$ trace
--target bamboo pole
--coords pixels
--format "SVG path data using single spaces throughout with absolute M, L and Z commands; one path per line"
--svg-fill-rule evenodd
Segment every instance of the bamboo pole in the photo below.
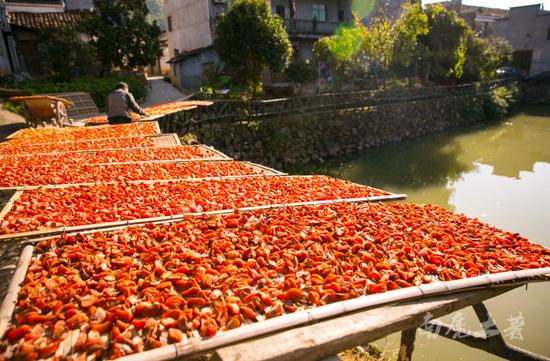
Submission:
M 11 321 L 17 301 L 21 285 L 25 277 L 33 252 L 33 248 L 31 245 L 24 247 L 21 254 L 13 276 L 8 288 L 6 295 L 0 307 L 0 337 L 3 337 Z
M 114 165 L 137 164 L 158 164 L 175 163 L 198 162 L 224 162 L 233 161 L 232 159 L 224 157 L 223 158 L 219 157 L 213 157 L 209 158 L 199 158 L 181 159 L 159 160 L 130 161 L 123 162 L 103 163 L 87 163 L 82 166 L 104 166 Z
M 13 206 L 15 201 L 20 198 L 23 193 L 23 191 L 16 191 L 8 201 L 0 212 L 0 220 L 2 220 L 11 210 Z

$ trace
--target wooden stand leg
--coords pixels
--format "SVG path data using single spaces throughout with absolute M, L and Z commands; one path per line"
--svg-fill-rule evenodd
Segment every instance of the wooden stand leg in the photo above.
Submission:
M 399 353 L 397 361 L 411 361 L 412 357 L 412 354 L 414 350 L 414 346 L 416 335 L 416 328 L 406 330 L 402 331 L 401 336 L 401 341 Z
M 430 332 L 435 332 L 432 330 L 438 330 L 437 334 L 444 337 L 457 341 L 470 347 L 485 351 L 491 354 L 510 360 L 535 361 L 550 361 L 550 358 L 527 351 L 513 345 L 508 344 L 504 339 L 494 320 L 483 303 L 479 303 L 472 306 L 483 328 L 484 337 L 465 330 L 458 330 L 451 325 L 438 321 L 432 321 L 419 326 L 423 329 Z M 460 333 L 460 337 L 452 336 Z

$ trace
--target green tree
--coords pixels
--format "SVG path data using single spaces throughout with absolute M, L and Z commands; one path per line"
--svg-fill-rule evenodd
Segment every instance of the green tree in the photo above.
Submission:
M 404 11 L 401 17 L 394 26 L 396 37 L 393 69 L 413 69 L 416 75 L 421 75 L 424 83 L 432 82 L 441 83 L 455 82 L 463 76 L 468 40 L 471 30 L 464 20 L 456 12 L 448 10 L 440 4 L 431 5 L 422 10 L 420 3 L 404 6 Z
M 427 36 L 419 38 L 424 47 L 428 49 L 422 62 L 424 76 L 424 80 L 431 80 L 438 83 L 442 83 L 450 81 L 455 81 L 461 78 L 463 74 L 463 68 L 466 54 L 468 35 L 471 29 L 466 23 L 456 12 L 448 10 L 440 4 L 429 6 L 425 9 L 428 20 L 430 30 Z
M 39 50 L 41 60 L 46 76 L 57 81 L 66 81 L 77 77 L 90 76 L 97 72 L 98 66 L 98 60 L 95 48 L 84 42 L 75 30 L 68 28 L 62 28 L 58 29 L 48 29 L 40 34 L 41 38 Z
M 394 40 L 391 64 L 391 68 L 397 74 L 405 72 L 412 69 L 416 77 L 420 70 L 420 65 L 418 62 L 425 57 L 427 50 L 420 42 L 420 38 L 427 35 L 429 31 L 428 17 L 424 12 L 420 4 L 405 4 L 401 17 L 396 20 L 392 29 Z
M 151 23 L 147 22 L 148 10 L 145 0 L 94 0 L 95 10 L 85 21 L 84 26 L 93 39 L 91 43 L 96 47 L 101 64 L 101 75 L 105 74 L 111 70 L 113 66 L 128 69 L 138 66 L 145 66 L 153 63 L 161 53 L 159 38 L 160 29 L 156 22 Z
M 505 39 L 493 37 L 489 38 L 481 38 L 473 35 L 469 36 L 464 68 L 464 75 L 462 80 L 466 82 L 484 81 L 491 80 L 496 78 L 496 70 L 500 67 L 509 64 L 512 59 L 512 47 Z
M 361 50 L 363 54 L 363 58 L 366 59 L 369 65 L 369 72 L 373 74 L 376 81 L 383 74 L 387 72 L 392 61 L 393 56 L 394 44 L 395 39 L 391 23 L 386 17 L 375 17 L 369 26 L 363 26 L 357 25 L 361 29 L 362 37 L 362 43 Z
M 288 64 L 292 55 L 292 47 L 283 23 L 279 17 L 272 15 L 266 0 L 236 0 L 228 14 L 222 17 L 215 34 L 214 47 L 223 63 L 228 67 L 228 71 L 235 80 L 244 82 L 254 97 L 262 92 L 262 71 L 268 67 L 277 72 L 282 71 Z
M 327 63 L 331 65 L 331 72 L 335 79 L 337 87 L 346 82 L 352 81 L 366 73 L 368 69 L 367 64 L 363 58 L 362 48 L 364 32 L 363 25 L 358 22 L 354 24 L 340 27 L 333 35 L 320 38 L 314 45 L 313 50 L 314 57 L 318 61 Z

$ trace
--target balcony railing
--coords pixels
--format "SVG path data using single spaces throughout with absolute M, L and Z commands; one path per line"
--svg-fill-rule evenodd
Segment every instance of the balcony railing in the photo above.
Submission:
M 334 32 L 340 24 L 339 22 L 334 22 L 311 20 L 297 19 L 293 19 L 285 18 L 284 21 L 285 26 L 288 32 L 296 34 L 298 33 L 307 34 L 315 34 L 326 35 L 334 33 Z
M 286 18 L 282 20 L 289 34 L 300 34 L 323 35 L 330 35 L 334 33 L 338 26 L 342 24 L 338 22 L 318 21 L 301 19 L 294 19 Z M 220 19 L 219 17 L 214 17 L 210 19 L 211 32 L 214 33 L 216 28 L 219 23 Z

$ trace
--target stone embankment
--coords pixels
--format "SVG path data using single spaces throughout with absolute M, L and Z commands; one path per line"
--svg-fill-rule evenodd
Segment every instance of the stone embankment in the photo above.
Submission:
M 237 159 L 250 160 L 282 169 L 292 166 L 326 159 L 332 157 L 352 154 L 368 148 L 401 141 L 454 127 L 484 121 L 506 113 L 519 100 L 519 92 L 511 87 L 500 87 L 488 92 L 469 94 L 461 94 L 410 101 L 400 101 L 396 98 L 391 102 L 367 107 L 272 117 L 257 120 L 226 123 L 220 122 L 201 127 L 182 139 L 195 139 L 199 142 L 209 144 Z

